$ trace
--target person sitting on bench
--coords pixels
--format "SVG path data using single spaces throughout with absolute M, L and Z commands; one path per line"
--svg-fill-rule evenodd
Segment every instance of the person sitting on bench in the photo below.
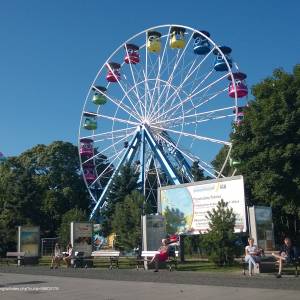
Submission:
M 66 263 L 67 267 L 70 267 L 71 265 L 71 261 L 73 257 L 73 248 L 71 243 L 70 242 L 67 246 L 67 257 L 66 255 L 63 259 Z
M 159 253 L 158 253 L 153 257 L 149 263 L 150 264 L 154 263 L 155 264 L 155 268 L 154 272 L 158 272 L 159 266 L 159 262 L 163 262 L 167 260 L 169 256 L 169 249 L 168 240 L 166 239 L 162 239 L 162 246 L 158 249 Z
M 53 255 L 52 260 L 50 268 L 53 269 L 54 264 L 55 266 L 55 270 L 60 265 L 60 261 L 64 258 L 63 257 L 60 247 L 58 243 L 55 244 L 54 253 L 54 257 Z
M 291 238 L 287 237 L 284 239 L 284 243 L 281 248 L 278 255 L 274 253 L 271 254 L 276 258 L 278 263 L 279 263 L 279 268 L 278 273 L 276 276 L 277 278 L 281 278 L 282 267 L 283 263 L 284 262 L 288 264 L 291 263 L 296 260 L 297 256 L 296 252 L 296 248 L 292 246 Z
M 255 268 L 259 268 L 259 263 L 261 259 L 260 257 L 261 253 L 261 250 L 255 245 L 254 244 L 254 239 L 250 237 L 248 239 L 248 243 L 249 245 L 245 247 L 245 260 L 246 264 L 248 261 L 249 269 L 249 276 L 252 276 L 252 269 Z

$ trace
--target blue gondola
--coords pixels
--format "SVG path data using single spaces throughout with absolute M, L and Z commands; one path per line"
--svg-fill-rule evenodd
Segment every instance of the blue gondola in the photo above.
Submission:
M 207 36 L 205 37 L 200 34 L 201 33 L 196 32 L 193 35 L 194 41 L 193 45 L 194 53 L 198 55 L 205 55 L 209 53 L 211 49 L 211 47 L 209 41 L 205 38 L 208 37 L 210 37 L 210 34 L 209 33 L 205 31 L 201 31 L 205 36 Z
M 217 71 L 228 71 L 228 68 L 224 59 L 222 55 L 218 50 L 219 49 L 215 49 L 213 52 L 216 56 L 216 58 L 214 64 L 214 69 Z M 230 56 L 230 54 L 232 51 L 232 49 L 230 47 L 224 46 L 219 47 L 219 48 L 226 58 L 227 61 L 231 69 L 232 65 L 232 60 Z

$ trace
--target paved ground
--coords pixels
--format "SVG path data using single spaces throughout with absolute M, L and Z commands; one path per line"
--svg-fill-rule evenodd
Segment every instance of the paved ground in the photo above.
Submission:
M 168 299 L 174 300 L 179 299 L 210 299 L 235 300 L 239 299 L 248 300 L 258 298 L 264 300 L 275 300 L 279 299 L 292 300 L 300 299 L 300 278 L 288 277 L 277 279 L 272 276 L 243 277 L 239 274 L 229 274 L 189 272 L 169 272 L 164 270 L 157 273 L 149 271 L 124 270 L 78 269 L 70 269 L 50 270 L 45 267 L 0 267 L 0 300 L 19 299 L 25 300 L 38 299 L 50 299 L 81 300 L 91 297 L 101 300 Z M 49 287 L 55 290 L 34 290 L 34 288 L 47 288 Z M 13 292 L 13 288 L 20 289 Z

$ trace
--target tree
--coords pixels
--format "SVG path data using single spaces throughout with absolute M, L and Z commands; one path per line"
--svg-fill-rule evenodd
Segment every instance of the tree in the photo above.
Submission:
M 5 249 L 14 247 L 15 243 L 15 226 L 20 225 L 39 225 L 41 228 L 41 236 L 56 236 L 61 222 L 62 215 L 72 208 L 76 207 L 83 210 L 87 210 L 89 203 L 89 197 L 83 182 L 80 168 L 77 147 L 69 143 L 58 141 L 47 146 L 43 145 L 38 145 L 26 151 L 17 157 L 12 157 L 0 165 L 0 244 L 5 245 Z
M 232 208 L 229 208 L 227 203 L 222 200 L 218 202 L 217 207 L 208 212 L 206 217 L 209 221 L 209 230 L 207 234 L 203 238 L 205 246 L 209 256 L 209 259 L 213 261 L 216 265 L 221 266 L 232 264 L 236 250 L 234 231 L 234 227 L 236 218 Z
M 191 166 L 191 171 L 194 181 L 201 181 L 206 179 L 204 175 L 203 168 L 202 170 L 199 166 L 199 162 L 197 161 L 193 161 L 192 168 Z
M 10 158 L 5 163 L 0 165 L 0 242 L 2 255 L 8 250 L 16 248 L 16 227 L 20 225 L 39 225 L 42 219 L 42 215 L 40 211 L 40 202 L 41 200 L 38 186 L 35 183 L 27 170 L 21 167 L 15 159 Z
M 112 228 L 116 235 L 116 246 L 121 249 L 130 250 L 141 245 L 141 216 L 143 212 L 143 207 L 145 199 L 141 193 L 137 191 L 133 191 L 128 195 L 126 196 L 124 201 L 117 203 L 114 213 L 112 217 Z
M 182 228 L 185 226 L 186 222 L 184 215 L 183 211 L 182 213 L 177 207 L 176 209 L 172 208 L 170 209 L 167 205 L 164 215 L 166 222 L 166 232 L 169 234 L 173 234 L 178 232 L 180 228 Z
M 61 245 L 67 245 L 70 241 L 70 223 L 73 222 L 87 222 L 88 220 L 86 212 L 82 210 L 77 208 L 73 208 L 66 212 L 62 217 L 62 219 L 59 230 L 59 240 Z
M 106 199 L 107 204 L 102 212 L 103 219 L 102 224 L 103 232 L 104 236 L 108 236 L 112 231 L 112 217 L 115 211 L 116 205 L 120 203 L 124 202 L 126 196 L 128 196 L 133 191 L 138 189 L 139 187 L 138 183 L 139 175 L 128 163 L 120 168 L 120 172 L 114 179 L 110 190 L 108 195 Z
M 218 153 L 215 158 L 212 162 L 212 164 L 215 169 L 220 171 L 222 168 L 227 156 L 228 152 L 228 146 L 223 146 Z M 233 172 L 234 172 L 234 168 L 230 166 L 230 161 L 229 158 L 222 172 L 223 175 L 226 176 L 232 176 Z
M 275 233 L 277 233 L 277 239 L 281 239 L 282 235 L 288 234 L 300 240 L 300 233 L 299 229 L 300 221 L 300 134 L 299 126 L 300 122 L 300 65 L 296 65 L 291 75 L 279 69 L 275 70 L 272 76 L 255 85 L 252 90 L 255 99 L 251 101 L 245 112 L 243 124 L 237 127 L 235 133 L 232 134 L 233 150 L 233 156 L 240 161 L 239 172 L 245 177 L 246 193 L 249 204 L 272 206 L 275 223 Z

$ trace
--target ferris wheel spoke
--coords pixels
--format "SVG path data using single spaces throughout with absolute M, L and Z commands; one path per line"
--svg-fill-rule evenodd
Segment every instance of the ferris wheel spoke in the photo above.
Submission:
M 117 133 L 130 130 L 135 129 L 136 129 L 136 126 L 132 127 L 130 127 L 116 130 L 104 132 L 102 133 L 94 134 L 86 136 L 81 137 L 81 139 L 87 139 L 92 138 L 106 136 L 104 137 L 109 136 L 110 136 L 116 133 Z
M 161 68 L 163 64 L 166 51 L 168 42 L 169 42 L 170 32 L 171 28 L 170 26 L 168 32 L 164 46 L 163 53 L 162 52 L 162 56 L 161 60 L 159 55 L 159 65 L 155 82 L 153 92 L 151 96 L 150 105 L 150 109 L 151 107 L 151 105 L 154 100 L 154 95 L 156 90 L 157 84 L 160 78 L 160 74 Z
M 181 53 L 181 54 L 178 59 L 176 58 L 176 61 L 173 67 L 173 69 L 170 75 L 168 80 L 167 80 L 169 83 L 168 87 L 167 94 L 166 98 L 168 98 L 169 93 L 171 84 L 173 80 L 174 76 L 174 74 L 181 60 L 185 53 L 192 38 L 193 34 L 194 33 L 192 33 L 189 39 Z M 180 51 L 179 49 L 176 56 L 177 58 Z
M 122 138 L 118 141 L 113 144 L 112 144 L 107 147 L 103 149 L 100 150 L 102 151 L 94 155 L 88 159 L 83 162 L 83 164 L 87 164 L 86 163 L 91 161 L 101 155 L 104 154 L 104 153 L 112 148 L 116 149 L 115 148 L 115 146 L 123 141 L 124 141 L 129 137 L 135 134 L 135 132 L 131 132 L 133 133 L 128 134 Z M 99 142 L 97 141 L 97 140 L 93 142 L 95 143 Z
M 112 74 L 113 74 L 116 79 L 118 84 L 123 92 L 126 96 L 126 97 L 129 101 L 132 107 L 135 111 L 137 115 L 138 116 L 140 117 L 141 115 L 136 108 L 136 104 L 135 106 L 131 99 L 128 95 L 126 91 L 118 78 L 115 74 L 113 70 L 109 64 L 106 64 L 106 65 Z
M 119 123 L 124 123 L 132 125 L 139 125 L 139 123 L 131 121 L 124 119 L 113 117 L 97 113 L 85 112 L 84 113 L 97 117 L 107 119 L 112 121 L 121 122 Z M 131 116 L 133 116 L 132 114 Z
M 193 137 L 196 139 L 205 141 L 209 141 L 213 143 L 216 143 L 226 145 L 231 145 L 231 143 L 229 142 L 224 141 L 217 139 L 207 137 L 193 134 L 187 132 L 174 130 L 168 128 L 160 127 L 152 125 L 149 126 L 152 128 L 153 128 L 166 131 L 169 132 L 181 135 L 188 137 Z
M 139 94 L 136 84 L 136 80 L 133 70 L 132 64 L 130 62 L 129 64 L 131 72 L 131 75 L 133 80 L 136 93 L 137 98 L 139 103 L 141 112 L 144 117 L 145 114 L 145 110 L 144 112 L 141 106 L 141 103 Z M 127 45 L 126 43 L 125 46 L 127 56 L 129 56 Z
M 160 115 L 160 116 L 150 120 L 152 121 L 152 122 L 156 120 L 164 115 L 165 115 L 171 111 L 177 108 L 185 103 L 189 101 L 194 97 L 198 95 L 200 93 L 208 89 L 222 80 L 228 76 L 228 73 L 224 75 L 208 85 L 195 93 L 186 98 L 182 101 L 176 105 L 172 107 Z
M 229 106 L 231 107 L 226 107 L 218 109 L 207 111 L 205 112 L 201 112 L 189 115 L 179 116 L 175 118 L 171 119 L 167 119 L 157 122 L 152 123 L 153 125 L 158 124 L 166 123 L 175 121 L 180 120 L 185 120 L 189 118 L 196 118 L 199 116 L 205 116 L 213 114 L 219 112 L 229 110 L 231 110 L 235 108 L 234 106 Z
M 194 121 L 188 122 L 184 122 L 184 124 L 185 126 L 195 124 L 203 123 L 205 122 L 217 120 L 227 118 L 231 118 L 235 116 L 234 114 L 229 114 L 231 115 L 225 115 L 213 117 L 210 117 L 206 119 L 202 119 Z M 171 128 L 175 128 L 182 125 L 181 123 L 179 124 L 174 124 L 168 127 Z M 196 130 L 195 131 L 196 133 Z
M 111 159 L 112 158 L 111 162 L 109 164 L 97 177 L 89 186 L 90 187 L 92 187 L 102 176 L 111 166 L 113 166 L 114 161 L 119 158 L 120 158 L 121 154 L 126 150 L 124 149 L 123 148 L 120 152 L 113 155 L 112 155 Z
M 202 86 L 202 85 L 211 75 L 214 71 L 213 68 L 204 78 L 197 86 L 195 90 L 201 86 Z M 194 93 L 193 95 L 192 91 L 188 97 L 186 98 L 190 98 L 191 101 L 196 95 L 197 97 L 198 93 Z M 176 99 L 176 97 L 174 97 L 170 105 L 169 106 L 171 109 L 173 106 L 174 102 Z M 168 104 L 168 100 L 167 99 L 164 105 L 165 106 Z M 165 112 L 165 108 L 168 108 L 166 107 L 164 107 L 163 113 Z M 210 89 L 205 90 L 207 91 Z
M 194 162 L 195 159 L 184 151 L 179 148 L 178 145 L 175 145 L 166 139 L 161 135 L 159 136 L 172 147 L 181 153 L 181 154 L 187 158 L 192 162 Z M 204 167 L 199 164 L 201 168 L 207 172 L 209 174 L 214 177 L 217 177 L 212 173 L 208 170 L 208 169 Z
M 186 113 L 190 113 L 191 111 L 196 110 L 200 107 L 209 102 L 215 99 L 215 98 L 228 90 L 227 86 L 226 88 L 223 89 L 214 93 L 213 95 L 209 95 L 209 97 L 205 99 L 204 100 L 201 96 L 200 100 L 199 98 L 200 102 L 198 104 L 186 111 Z
M 202 65 L 213 51 L 216 48 L 212 48 L 212 49 L 202 60 L 194 69 L 193 67 L 195 63 L 198 58 L 198 56 L 197 56 L 189 70 L 186 76 L 179 86 L 176 89 L 170 97 L 165 100 L 168 101 L 174 94 L 176 92 L 180 91 L 188 79 L 196 72 L 197 72 Z M 212 71 L 208 73 L 208 74 L 204 79 L 204 80 L 199 83 L 202 84 L 212 73 Z M 193 83 L 196 81 L 192 81 Z M 192 72 L 190 71 L 193 70 Z
M 119 107 L 128 114 L 132 116 L 138 121 L 139 121 L 139 117 L 138 115 L 136 116 L 134 111 L 130 110 L 132 109 L 120 101 L 118 101 L 114 99 L 106 94 L 104 94 L 104 92 L 100 90 L 95 86 L 93 86 L 93 89 L 105 96 L 107 98 L 118 107 Z

